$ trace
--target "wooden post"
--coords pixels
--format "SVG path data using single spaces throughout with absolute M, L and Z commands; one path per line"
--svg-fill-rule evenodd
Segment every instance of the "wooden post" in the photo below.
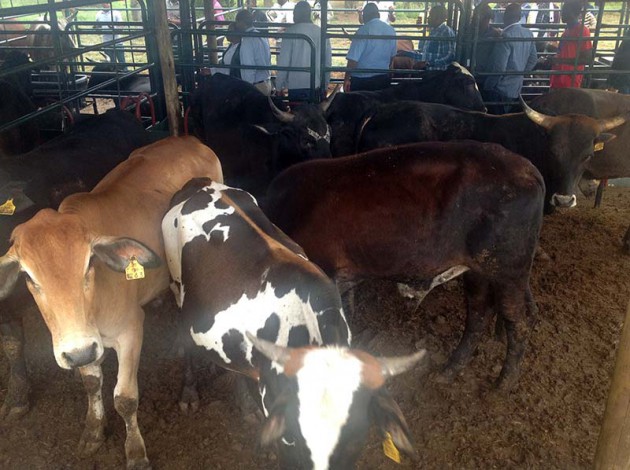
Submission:
M 166 1 L 153 1 L 155 17 L 155 21 L 156 41 L 158 49 L 158 55 L 160 61 L 166 108 L 171 135 L 175 136 L 179 136 L 179 121 L 181 114 L 175 71 L 172 44 L 167 19 Z
M 598 470 L 630 469 L 630 304 L 629 304 L 620 340 L 613 377 L 608 396 L 603 424 L 600 433 L 595 457 L 594 468 Z
M 218 64 L 217 45 L 217 37 L 213 34 L 209 34 L 207 37 L 207 46 L 209 49 L 209 57 L 210 63 L 214 65 Z M 204 0 L 204 16 L 206 20 L 214 21 L 215 17 L 214 16 L 215 12 L 213 2 L 212 0 Z M 214 24 L 210 24 L 207 27 L 210 31 L 214 31 L 216 29 Z

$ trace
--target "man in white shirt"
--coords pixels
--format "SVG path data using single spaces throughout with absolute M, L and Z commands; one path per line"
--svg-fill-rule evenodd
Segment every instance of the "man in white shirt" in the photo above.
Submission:
M 294 10 L 294 18 L 295 24 L 287 29 L 286 33 L 303 34 L 309 37 L 314 42 L 315 62 L 315 94 L 320 99 L 327 88 L 328 76 L 322 88 L 321 85 L 321 28 L 312 23 L 312 11 L 308 1 L 299 1 Z M 311 73 L 302 71 L 280 70 L 277 72 L 276 87 L 280 90 L 288 90 L 288 97 L 290 101 L 302 101 L 309 100 L 311 96 Z M 278 66 L 285 67 L 311 67 L 311 54 L 313 49 L 305 39 L 284 38 L 278 59 Z M 330 40 L 326 40 L 325 65 L 330 67 L 332 59 Z
M 268 11 L 268 17 L 270 22 L 277 23 L 293 23 L 293 12 L 296 4 L 289 0 L 279 0 L 272 6 L 272 10 Z
M 396 21 L 395 12 L 395 5 L 393 1 L 366 0 L 361 8 L 358 12 L 359 16 L 359 21 L 362 25 L 364 23 L 362 11 L 368 3 L 373 3 L 377 5 L 379 12 L 380 20 L 388 24 L 394 23 Z
M 102 10 L 97 13 L 95 20 L 98 23 L 103 23 L 103 25 L 98 25 L 94 28 L 103 28 L 102 41 L 105 42 L 111 41 L 120 37 L 114 33 L 114 23 L 122 23 L 122 17 L 120 11 L 111 9 L 111 3 L 102 3 Z M 111 62 L 122 64 L 125 64 L 125 57 L 121 42 L 115 45 L 110 45 L 104 48 L 104 52 L 109 56 Z
M 241 66 L 253 66 L 268 67 L 263 69 L 241 69 L 241 78 L 257 87 L 262 93 L 268 96 L 271 94 L 270 72 L 268 68 L 271 66 L 271 57 L 269 44 L 267 38 L 255 37 L 243 37 L 241 41 L 239 57 Z M 240 10 L 236 16 L 235 21 L 235 27 L 237 32 L 258 32 L 253 26 L 253 20 L 252 13 L 248 10 Z

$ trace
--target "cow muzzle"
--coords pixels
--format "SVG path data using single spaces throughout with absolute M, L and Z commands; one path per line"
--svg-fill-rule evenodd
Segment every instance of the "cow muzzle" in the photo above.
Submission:
M 555 207 L 560 207 L 571 208 L 576 206 L 577 202 L 575 194 L 569 195 L 565 195 L 554 193 L 551 198 L 551 205 Z
M 77 338 L 64 342 L 55 352 L 56 361 L 61 368 L 70 369 L 85 366 L 94 362 L 101 358 L 104 350 L 101 341 L 93 337 L 87 337 L 85 338 Z

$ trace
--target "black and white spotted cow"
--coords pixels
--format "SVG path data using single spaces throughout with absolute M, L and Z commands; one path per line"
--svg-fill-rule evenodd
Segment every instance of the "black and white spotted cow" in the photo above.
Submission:
M 382 386 L 386 378 L 408 369 L 426 354 L 424 350 L 406 358 L 376 359 L 366 353 L 348 349 L 351 336 L 335 284 L 316 266 L 307 260 L 301 248 L 291 240 L 266 218 L 251 195 L 244 191 L 202 178 L 191 180 L 174 198 L 162 224 L 168 262 L 184 329 L 196 345 L 205 349 L 217 364 L 258 381 L 259 401 L 268 419 L 261 434 L 264 445 L 280 440 L 280 462 L 282 468 L 349 468 L 357 459 L 373 416 L 384 434 L 388 431 L 401 451 L 413 453 L 404 419 L 397 405 Z

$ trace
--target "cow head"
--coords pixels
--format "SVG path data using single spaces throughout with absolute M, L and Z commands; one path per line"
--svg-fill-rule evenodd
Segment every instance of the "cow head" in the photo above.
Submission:
M 61 368 L 68 369 L 84 366 L 100 359 L 104 350 L 98 327 L 94 321 L 92 307 L 97 295 L 96 280 L 99 270 L 112 270 L 123 273 L 132 256 L 145 268 L 157 267 L 161 261 L 154 252 L 134 239 L 98 236 L 88 230 L 76 215 L 62 214 L 50 209 L 43 209 L 27 222 L 16 227 L 12 236 L 12 246 L 0 260 L 0 298 L 7 296 L 17 281 L 20 271 L 25 274 L 27 286 L 34 298 L 52 335 L 55 360 Z M 116 309 L 116 299 L 98 299 L 110 303 L 112 309 Z
M 313 159 L 331 157 L 330 145 L 331 137 L 331 129 L 324 117 L 324 113 L 333 98 L 328 98 L 318 105 L 306 104 L 298 107 L 292 112 L 283 111 L 277 108 L 273 101 L 269 98 L 269 104 L 277 122 L 272 124 L 254 126 L 274 138 L 274 158 L 271 164 L 271 173 L 276 174 L 294 164 Z
M 542 128 L 548 137 L 550 151 L 549 155 L 543 156 L 544 160 L 539 162 L 544 170 L 547 198 L 545 204 L 546 212 L 551 212 L 554 207 L 573 207 L 577 204 L 575 190 L 589 160 L 593 157 L 596 146 L 612 139 L 616 136 L 607 132 L 630 119 L 630 114 L 604 119 L 595 119 L 584 115 L 572 114 L 557 116 L 552 116 L 541 113 L 530 108 L 521 98 L 521 103 L 527 117 L 538 126 Z
M 280 365 L 288 382 L 268 410 L 268 417 L 262 432 L 261 441 L 264 446 L 280 440 L 286 445 L 281 446 L 281 465 L 293 468 L 309 468 L 317 470 L 332 468 L 352 468 L 359 456 L 371 423 L 375 423 L 383 436 L 389 434 L 398 450 L 413 457 L 414 451 L 406 422 L 398 406 L 383 387 L 386 379 L 406 371 L 415 366 L 418 361 L 426 358 L 426 351 L 422 350 L 410 356 L 378 359 L 365 352 L 337 347 L 285 348 L 247 334 L 256 349 L 274 363 Z
M 467 69 L 456 62 L 452 62 L 447 68 L 446 75 L 442 77 L 441 84 L 444 94 L 444 103 L 458 108 L 475 111 L 486 112 L 487 110 L 480 92 L 473 75 Z

